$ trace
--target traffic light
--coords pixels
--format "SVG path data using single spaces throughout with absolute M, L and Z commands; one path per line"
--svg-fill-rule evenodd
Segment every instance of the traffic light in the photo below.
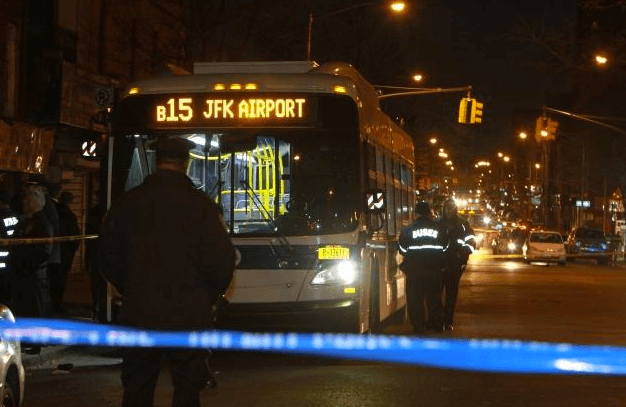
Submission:
M 483 103 L 479 102 L 475 99 L 471 98 L 464 98 L 460 101 L 458 121 L 460 123 L 482 123 Z
M 547 127 L 548 135 L 548 139 L 553 141 L 556 137 L 556 133 L 558 128 L 559 123 L 556 121 L 552 119 L 548 119 Z
M 468 123 L 468 103 L 470 103 L 472 99 L 468 98 L 462 98 L 460 102 L 459 111 L 458 122 L 461 123 Z
M 535 137 L 537 141 L 555 140 L 556 134 L 558 127 L 558 122 L 552 119 L 545 117 L 539 117 L 536 121 L 536 126 Z
M 477 100 L 473 99 L 472 102 L 472 107 L 471 112 L 470 123 L 482 123 L 483 103 L 477 101 Z

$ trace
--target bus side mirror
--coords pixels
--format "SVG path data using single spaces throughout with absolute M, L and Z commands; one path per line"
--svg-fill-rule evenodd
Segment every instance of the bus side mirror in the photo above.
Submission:
M 383 189 L 371 189 L 364 192 L 363 198 L 364 212 L 367 214 L 378 214 L 386 212 L 386 195 Z

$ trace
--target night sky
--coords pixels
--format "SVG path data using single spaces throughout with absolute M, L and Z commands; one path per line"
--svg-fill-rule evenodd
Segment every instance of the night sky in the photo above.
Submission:
M 540 68 L 546 56 L 539 46 L 523 40 L 517 32 L 525 20 L 537 29 L 552 29 L 573 24 L 575 16 L 575 0 L 559 0 L 547 2 L 509 1 L 485 1 L 473 2 L 448 0 L 419 10 L 419 27 L 424 33 L 410 62 L 427 76 L 424 86 L 442 87 L 472 85 L 476 96 L 485 103 L 485 123 L 479 128 L 471 129 L 470 146 L 479 154 L 487 155 L 499 148 L 506 148 L 514 139 L 519 130 L 512 125 L 511 118 L 516 109 L 540 109 L 544 104 L 546 94 L 558 94 L 570 91 L 569 78 L 551 73 Z M 450 111 L 458 104 L 458 96 L 447 96 L 424 101 L 423 108 L 436 111 L 437 100 L 443 102 Z M 454 144 L 454 135 L 441 135 Z
M 457 123 L 459 101 L 464 93 L 394 99 L 384 104 L 384 109 L 393 116 L 404 116 L 408 131 L 414 136 L 418 147 L 432 135 L 437 135 L 459 159 L 459 168 L 469 168 L 476 156 L 487 156 L 512 144 L 519 129 L 511 123 L 517 109 L 541 109 L 549 96 L 571 92 L 570 78 L 540 68 L 548 54 L 537 45 L 521 38 L 519 28 L 526 23 L 533 31 L 550 30 L 575 24 L 576 0 L 554 0 L 543 2 L 517 0 L 511 1 L 409 0 L 406 14 L 393 17 L 382 1 L 372 2 L 380 6 L 358 7 L 368 2 L 353 0 L 325 0 L 298 2 L 279 0 L 234 0 L 227 3 L 231 14 L 214 16 L 214 23 L 203 23 L 210 49 L 197 60 L 229 61 L 246 60 L 305 60 L 307 11 L 312 11 L 316 18 L 313 27 L 313 59 L 319 63 L 341 61 L 350 62 L 374 85 L 415 86 L 409 78 L 415 71 L 426 75 L 422 87 L 454 87 L 472 85 L 474 95 L 485 104 L 484 124 L 475 126 L 464 126 Z M 346 12 L 334 13 L 349 8 Z

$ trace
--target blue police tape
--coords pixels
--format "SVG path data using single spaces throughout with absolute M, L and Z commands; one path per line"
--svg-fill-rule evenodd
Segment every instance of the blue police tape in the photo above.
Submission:
M 151 347 L 204 348 L 240 351 L 264 351 L 316 356 L 344 358 L 417 365 L 430 367 L 504 373 L 577 374 L 626 375 L 626 349 L 613 346 L 591 346 L 510 340 L 448 339 L 397 336 L 317 333 L 259 333 L 213 330 L 194 332 L 162 332 L 75 321 L 19 318 L 16 322 L 0 321 L 0 337 L 4 340 L 18 340 L 31 343 L 115 347 Z

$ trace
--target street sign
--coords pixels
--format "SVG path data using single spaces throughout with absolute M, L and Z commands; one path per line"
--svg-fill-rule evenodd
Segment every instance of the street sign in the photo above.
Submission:
M 113 88 L 98 88 L 96 92 L 95 99 L 96 105 L 100 107 L 113 107 L 114 95 Z

